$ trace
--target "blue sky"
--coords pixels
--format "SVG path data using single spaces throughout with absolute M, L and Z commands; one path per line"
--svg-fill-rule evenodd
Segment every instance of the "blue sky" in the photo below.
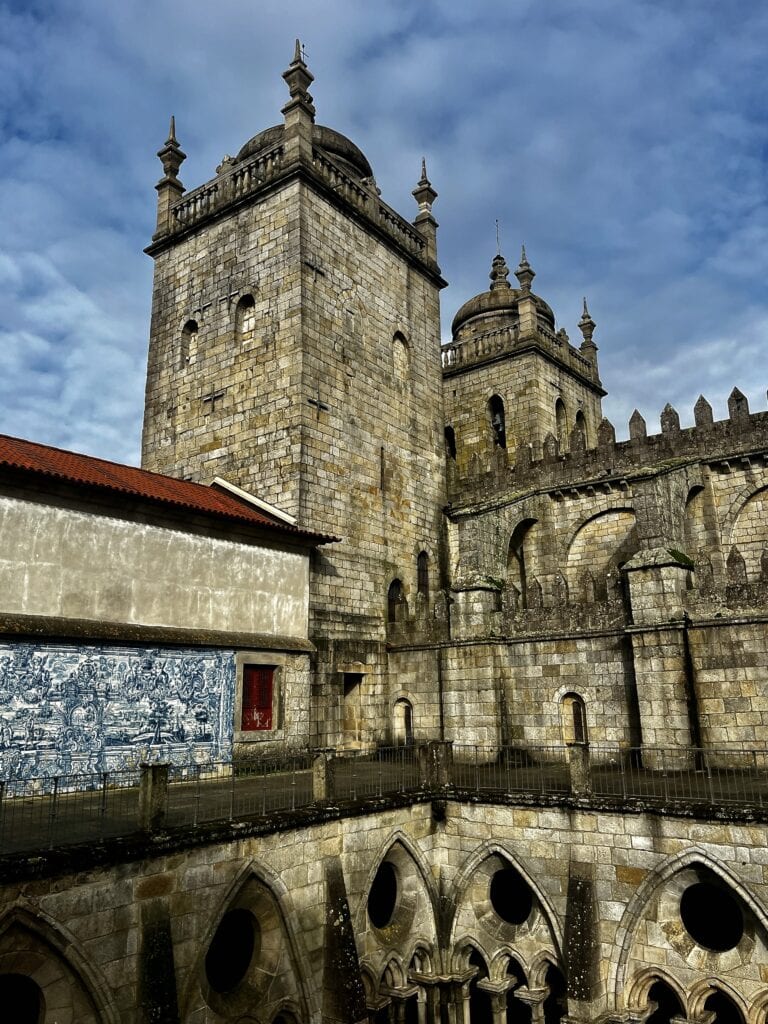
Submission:
M 559 322 L 576 341 L 582 294 L 587 296 L 597 329 L 601 375 L 609 394 L 603 407 L 621 437 L 635 405 L 655 432 L 661 408 L 670 401 L 689 425 L 698 393 L 706 394 L 720 419 L 734 384 L 748 395 L 753 411 L 766 409 L 768 337 L 768 104 L 768 6 L 749 0 L 546 0 L 462 3 L 457 0 L 294 0 L 288 5 L 267 0 L 130 0 L 28 0 L 0 4 L 0 349 L 0 431 L 129 462 L 138 461 L 152 266 L 142 251 L 153 231 L 159 149 L 172 112 L 187 159 L 180 176 L 189 189 L 211 177 L 219 160 L 261 129 L 279 121 L 287 90 L 281 78 L 298 35 L 305 44 L 319 121 L 347 134 L 367 153 L 386 201 L 410 218 L 416 214 L 411 195 L 424 154 L 438 195 L 439 260 L 450 286 L 443 294 L 444 340 L 454 312 L 465 299 L 485 288 L 499 218 L 503 250 L 514 267 L 522 240 L 537 274 L 534 287 L 553 307 Z

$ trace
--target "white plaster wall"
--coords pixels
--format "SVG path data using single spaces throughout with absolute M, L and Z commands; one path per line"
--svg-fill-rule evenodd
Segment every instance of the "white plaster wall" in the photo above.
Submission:
M 126 623 L 307 637 L 308 614 L 308 554 L 225 540 L 158 526 L 137 523 L 0 496 L 0 612 L 91 619 Z

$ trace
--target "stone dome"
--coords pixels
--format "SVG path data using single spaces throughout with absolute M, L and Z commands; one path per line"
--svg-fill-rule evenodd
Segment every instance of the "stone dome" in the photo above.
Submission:
M 518 313 L 518 301 L 522 293 L 520 289 L 511 287 L 506 279 L 510 272 L 502 256 L 496 256 L 493 261 L 491 275 L 492 284 L 490 289 L 471 298 L 460 307 L 452 322 L 452 334 L 454 340 L 459 340 L 458 335 L 462 327 L 473 321 L 479 321 L 465 331 L 460 332 L 464 335 L 504 326 L 511 320 L 516 320 Z M 555 319 L 551 307 L 537 295 L 531 293 L 538 313 L 550 328 L 554 331 Z
M 341 133 L 322 125 L 312 125 L 312 139 L 314 144 L 326 152 L 347 171 L 357 178 L 372 177 L 373 173 L 368 160 L 359 148 Z M 280 144 L 285 130 L 284 125 L 279 124 L 260 132 L 245 143 L 237 155 L 235 163 L 245 161 Z

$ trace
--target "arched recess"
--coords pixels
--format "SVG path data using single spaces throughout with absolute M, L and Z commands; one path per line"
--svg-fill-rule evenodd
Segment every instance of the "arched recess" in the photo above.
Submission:
M 698 552 L 705 552 L 709 546 L 706 532 L 704 504 L 705 500 L 704 486 L 697 485 L 690 488 L 686 500 L 684 512 L 684 529 L 685 553 L 694 561 Z
M 496 448 L 506 449 L 507 445 L 506 432 L 505 409 L 503 399 L 498 395 L 494 394 L 488 400 L 486 409 L 490 433 L 491 447 L 492 450 Z
M 409 699 L 401 697 L 395 701 L 393 709 L 393 738 L 395 746 L 412 746 L 414 737 L 413 706 Z
M 492 957 L 501 949 L 515 949 L 515 955 L 530 963 L 538 957 L 548 956 L 552 963 L 562 963 L 562 929 L 552 902 L 520 860 L 505 844 L 490 840 L 481 844 L 467 859 L 458 872 L 450 888 L 447 903 L 454 909 L 449 929 L 449 939 L 455 962 L 460 944 L 459 936 L 475 935 L 481 938 L 484 947 Z
M 408 342 L 404 333 L 398 330 L 394 334 L 392 340 L 392 351 L 393 365 L 395 380 L 401 383 L 407 382 L 409 378 L 410 358 L 410 351 Z
M 379 977 L 392 950 L 436 949 L 437 940 L 436 920 L 439 898 L 431 872 L 422 853 L 402 831 L 396 830 L 382 845 L 374 858 L 363 887 L 358 907 L 354 913 L 355 933 L 363 960 L 373 976 Z
M 574 692 L 565 693 L 560 701 L 561 719 L 561 730 L 563 743 L 586 743 L 588 739 L 588 731 L 586 705 L 582 696 Z
M 768 488 L 764 488 L 751 494 L 742 504 L 734 520 L 730 535 L 730 548 L 737 547 L 744 560 L 748 582 L 756 582 L 760 577 L 762 556 L 768 545 Z
M 669 857 L 648 874 L 629 901 L 618 927 L 615 944 L 619 954 L 610 963 L 608 985 L 615 995 L 617 1009 L 638 1008 L 638 1002 L 629 1003 L 643 991 L 641 982 L 658 970 L 655 966 L 633 961 L 632 950 L 646 917 L 652 918 L 654 935 L 665 934 L 676 955 L 682 957 L 690 968 L 706 973 L 712 970 L 713 953 L 693 941 L 682 924 L 679 908 L 681 892 L 697 881 L 712 879 L 733 894 L 745 910 L 745 928 L 743 938 L 735 948 L 716 954 L 719 965 L 732 979 L 736 979 L 743 964 L 764 956 L 768 960 L 768 914 L 739 877 L 726 865 L 714 858 L 701 847 L 694 846 L 677 855 Z
M 452 462 L 455 462 L 457 457 L 457 448 L 455 431 L 454 427 L 447 424 L 444 430 L 445 448 L 447 459 Z
M 253 295 L 249 293 L 241 296 L 238 301 L 235 310 L 235 331 L 237 341 L 242 345 L 253 341 L 255 336 L 256 318 L 256 303 Z
M 566 406 L 563 400 L 559 397 L 555 403 L 555 433 L 561 453 L 568 450 L 568 432 Z
M 507 609 L 512 613 L 528 607 L 528 592 L 531 579 L 536 577 L 538 566 L 538 552 L 537 548 L 538 534 L 538 519 L 526 518 L 517 524 L 511 534 L 507 550 L 505 581 L 505 596 Z
M 391 624 L 403 623 L 407 618 L 407 605 L 402 582 L 398 577 L 389 584 L 387 595 L 387 622 Z
M 576 592 L 585 572 L 590 572 L 595 580 L 598 599 L 605 597 L 605 581 L 608 575 L 631 558 L 639 547 L 634 511 L 629 508 L 616 508 L 601 512 L 583 522 L 575 531 L 568 546 L 566 562 L 567 583 L 572 592 Z
M 253 1006 L 258 1005 L 261 1019 L 271 1019 L 290 1007 L 300 1020 L 310 1020 L 321 1011 L 312 984 L 312 972 L 303 942 L 301 925 L 286 886 L 273 870 L 259 861 L 251 860 L 238 872 L 204 931 L 196 937 L 199 953 L 190 975 L 183 1001 L 182 1019 L 189 1019 L 196 1013 L 205 1013 L 207 1007 L 223 1020 L 238 1020 L 246 1016 Z M 249 956 L 241 958 L 239 977 L 228 987 L 222 989 L 211 976 L 209 954 L 233 914 L 250 915 L 254 923 L 254 942 Z
M 581 440 L 581 447 L 586 449 L 589 445 L 589 439 L 587 427 L 587 422 L 583 412 L 580 408 L 576 413 L 575 419 L 574 430 Z
M 183 369 L 197 360 L 197 351 L 199 327 L 198 322 L 193 319 L 188 319 L 184 325 L 181 332 L 178 369 Z
M 0 921 L 0 975 L 16 974 L 26 977 L 39 988 L 44 1005 L 56 1008 L 61 1015 L 81 1024 L 118 1024 L 120 1017 L 105 979 L 85 953 L 76 937 L 37 906 L 33 912 L 23 906 L 16 905 Z

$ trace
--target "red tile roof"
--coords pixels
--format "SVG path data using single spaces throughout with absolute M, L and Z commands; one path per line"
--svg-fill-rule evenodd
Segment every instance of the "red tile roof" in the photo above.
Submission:
M 163 505 L 169 505 L 195 513 L 247 523 L 270 530 L 293 535 L 319 543 L 329 542 L 337 538 L 311 532 L 276 519 L 236 496 L 220 489 L 167 476 L 133 467 L 0 434 L 0 466 L 42 475 L 72 484 L 99 489 Z

